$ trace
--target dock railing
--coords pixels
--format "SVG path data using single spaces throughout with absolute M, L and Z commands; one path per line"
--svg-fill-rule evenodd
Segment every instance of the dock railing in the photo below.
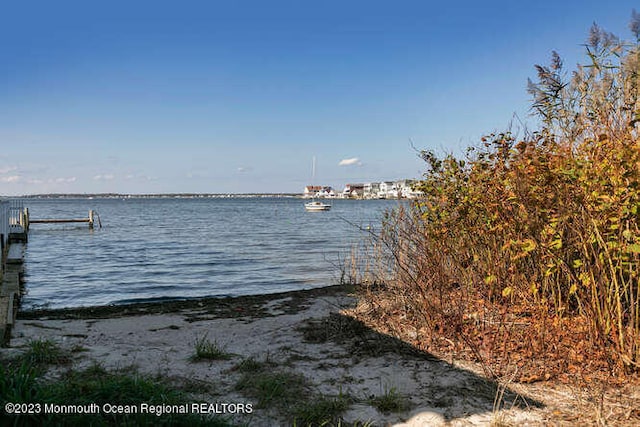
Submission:
M 9 236 L 10 226 L 10 208 L 11 204 L 9 200 L 2 200 L 0 203 L 0 228 L 1 248 L 4 249 L 7 245 Z
M 9 218 L 10 226 L 15 228 L 18 227 L 27 228 L 25 211 L 24 204 L 22 199 L 12 199 L 8 201 L 10 205 L 9 210 Z
M 28 229 L 28 212 L 24 207 L 24 203 L 22 199 L 5 199 L 0 201 L 0 238 L 2 250 L 7 247 L 11 235 L 20 234 L 24 234 Z

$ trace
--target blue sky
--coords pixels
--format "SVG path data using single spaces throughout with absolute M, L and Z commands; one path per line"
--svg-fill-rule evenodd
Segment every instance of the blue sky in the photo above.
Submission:
M 593 21 L 608 30 L 629 39 L 628 22 L 635 2 L 533 1 L 319 1 L 160 1 L 3 1 L 0 22 L 0 195 L 16 195 L 40 193 L 299 192 L 311 181 L 311 158 L 317 156 L 316 183 L 342 188 L 345 183 L 419 177 L 424 167 L 411 146 L 460 154 L 487 132 L 505 129 L 515 114 L 530 125 L 526 79 L 535 75 L 533 64 L 546 63 L 552 50 L 557 50 L 570 68 L 582 57 L 582 46 Z

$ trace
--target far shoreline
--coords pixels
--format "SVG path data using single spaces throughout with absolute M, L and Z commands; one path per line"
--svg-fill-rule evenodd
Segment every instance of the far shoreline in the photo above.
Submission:
M 251 198 L 302 198 L 303 196 L 299 193 L 146 193 L 140 194 L 118 193 L 53 193 L 51 194 L 35 194 L 16 196 L 4 196 L 2 197 L 29 199 L 122 199 L 120 198 L 128 199 L 147 198 L 151 199 L 156 198 Z

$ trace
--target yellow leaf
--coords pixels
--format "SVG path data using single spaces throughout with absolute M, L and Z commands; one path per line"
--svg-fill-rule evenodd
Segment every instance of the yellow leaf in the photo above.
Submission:
M 579 279 L 580 279 L 583 286 L 589 286 L 589 285 L 591 282 L 590 276 L 585 272 L 583 272 L 579 274 Z
M 640 244 L 632 244 L 628 246 L 628 252 L 635 253 L 640 253 Z
M 535 241 L 531 239 L 525 239 L 522 243 L 522 250 L 526 252 L 530 252 L 536 249 L 537 245 Z
M 553 249 L 561 249 L 562 247 L 562 239 L 555 239 L 550 243 L 550 247 Z
M 485 284 L 490 285 L 497 282 L 497 276 L 493 275 L 487 275 L 484 280 Z
M 538 292 L 538 287 L 536 283 L 531 283 L 530 290 L 530 292 L 534 295 L 536 295 Z
M 511 287 L 505 287 L 502 291 L 502 296 L 505 297 L 509 297 L 513 292 L 513 288 Z

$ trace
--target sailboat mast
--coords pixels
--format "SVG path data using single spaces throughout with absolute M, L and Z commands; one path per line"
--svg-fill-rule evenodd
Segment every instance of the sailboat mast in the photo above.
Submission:
M 316 196 L 315 187 L 315 178 L 316 158 L 314 155 L 312 158 L 312 193 L 311 202 L 305 203 L 305 209 L 308 211 L 326 211 L 330 209 L 331 205 L 315 201 L 315 194 Z
M 312 178 L 311 182 L 312 188 L 312 201 L 315 201 L 315 165 L 316 159 L 314 155 L 312 158 Z

